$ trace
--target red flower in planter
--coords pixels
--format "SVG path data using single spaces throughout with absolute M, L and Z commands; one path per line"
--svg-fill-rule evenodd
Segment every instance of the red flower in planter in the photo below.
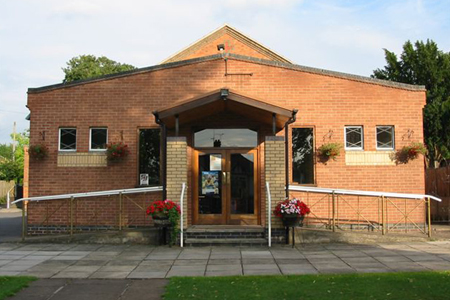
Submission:
M 106 149 L 107 158 L 108 160 L 113 161 L 125 158 L 129 153 L 128 145 L 124 144 L 121 142 L 117 143 L 112 143 L 107 145 L 107 151 Z
M 303 216 L 310 213 L 310 209 L 305 203 L 298 199 L 294 198 L 292 199 L 287 199 L 281 202 L 279 202 L 274 210 L 274 214 L 278 217 L 282 217 L 284 215 L 293 215 L 295 214 L 299 216 Z

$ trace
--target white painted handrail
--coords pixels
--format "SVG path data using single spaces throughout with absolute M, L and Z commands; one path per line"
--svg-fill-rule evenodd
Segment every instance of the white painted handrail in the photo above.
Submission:
M 396 198 L 411 199 L 420 199 L 429 198 L 439 202 L 443 201 L 441 199 L 431 195 L 419 194 L 398 193 L 382 192 L 368 191 L 339 189 L 323 188 L 304 186 L 293 185 L 289 185 L 289 191 L 296 191 L 318 193 L 327 193 L 331 194 L 332 193 L 336 194 L 349 195 L 367 196 L 378 197 Z
M 269 182 L 266 182 L 266 188 L 268 199 L 268 210 L 267 208 L 268 216 L 268 247 L 271 247 L 271 239 L 272 235 L 271 228 L 271 196 Z
M 10 203 L 11 205 L 10 200 L 10 195 L 11 191 L 16 187 L 14 186 L 9 190 L 8 190 L 6 198 L 7 198 L 7 207 L 5 208 L 10 209 Z
M 155 187 L 136 188 L 115 190 L 99 191 L 80 193 L 66 194 L 56 195 L 44 196 L 24 198 L 16 200 L 11 204 L 17 203 L 23 201 L 38 201 L 55 200 L 75 198 L 95 197 L 104 196 L 116 195 L 121 194 L 131 194 L 138 193 L 155 192 L 163 190 L 161 186 L 157 186 Z
M 186 183 L 183 182 L 182 185 L 182 189 L 180 199 L 180 238 L 180 247 L 183 247 L 184 245 L 184 226 L 183 221 L 184 223 L 183 216 L 184 210 L 183 210 L 185 187 L 186 189 Z

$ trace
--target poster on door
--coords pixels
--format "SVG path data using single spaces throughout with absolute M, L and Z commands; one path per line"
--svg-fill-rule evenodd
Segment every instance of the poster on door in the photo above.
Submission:
M 202 175 L 201 179 L 202 185 L 202 193 L 203 195 L 212 194 L 219 194 L 219 172 L 217 171 L 202 171 Z

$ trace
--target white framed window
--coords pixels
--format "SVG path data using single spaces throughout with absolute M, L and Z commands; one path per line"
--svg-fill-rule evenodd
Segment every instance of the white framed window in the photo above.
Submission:
M 393 150 L 395 147 L 395 133 L 394 126 L 376 126 L 376 149 L 379 150 Z
M 345 126 L 345 134 L 344 132 L 345 138 L 345 149 L 348 150 L 363 150 L 364 148 L 364 141 L 363 126 Z
M 65 151 L 69 152 L 72 151 L 76 151 L 77 133 L 77 129 L 75 128 L 59 128 L 59 142 L 58 150 L 61 151 Z
M 105 151 L 107 146 L 108 140 L 108 129 L 106 128 L 90 128 L 89 150 L 90 151 Z

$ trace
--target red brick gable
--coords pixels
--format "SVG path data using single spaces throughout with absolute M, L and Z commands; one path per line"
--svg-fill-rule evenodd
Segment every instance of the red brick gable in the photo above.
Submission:
M 167 63 L 184 60 L 201 57 L 212 55 L 220 53 L 217 48 L 217 45 L 222 44 L 225 46 L 224 52 L 268 60 L 286 63 L 291 63 L 290 61 L 269 49 L 233 28 L 227 25 L 225 25 L 172 56 L 161 63 Z

